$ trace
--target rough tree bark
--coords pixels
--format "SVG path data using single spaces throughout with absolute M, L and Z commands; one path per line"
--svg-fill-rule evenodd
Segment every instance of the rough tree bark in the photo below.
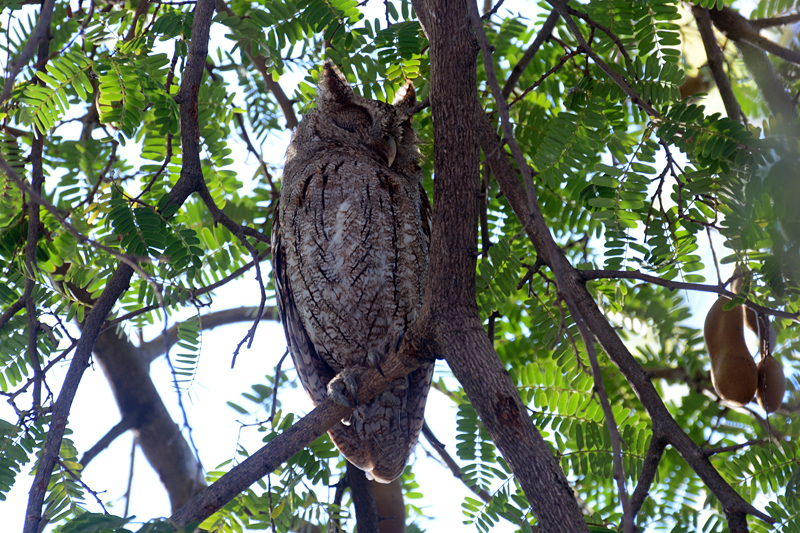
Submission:
M 431 93 L 430 100 L 434 126 L 434 209 L 431 264 L 423 307 L 418 319 L 428 331 L 428 338 L 434 339 L 436 354 L 445 358 L 522 487 L 543 531 L 579 532 L 588 530 L 571 489 L 563 472 L 541 435 L 532 423 L 514 385 L 485 332 L 477 308 L 474 282 L 478 247 L 477 223 L 479 212 L 480 183 L 479 130 L 475 111 L 477 99 L 477 44 L 471 29 L 466 0 L 414 0 L 413 5 L 430 42 L 431 70 Z

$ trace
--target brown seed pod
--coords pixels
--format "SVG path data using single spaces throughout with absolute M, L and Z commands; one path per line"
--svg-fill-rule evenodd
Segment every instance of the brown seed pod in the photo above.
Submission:
M 758 383 L 756 397 L 758 403 L 765 412 L 769 413 L 773 412 L 782 404 L 782 400 L 785 392 L 785 377 L 780 363 L 770 355 L 762 357 L 758 365 Z
M 744 332 L 745 313 L 743 307 L 739 306 L 727 312 L 723 309 L 729 298 L 720 296 L 707 315 L 704 327 L 704 336 L 711 363 L 711 377 L 713 386 L 722 399 L 735 406 L 743 406 L 753 400 L 758 383 L 758 369 L 745 343 Z M 739 292 L 740 278 L 730 286 L 733 292 Z
M 785 391 L 785 377 L 781 365 L 771 354 L 777 343 L 777 333 L 767 320 L 769 335 L 769 343 L 765 354 L 765 345 L 761 337 L 759 344 L 762 357 L 757 366 L 758 372 L 758 383 L 756 395 L 757 402 L 766 413 L 774 412 L 781 404 Z M 758 335 L 759 329 L 763 329 L 763 322 L 759 322 L 757 314 L 752 309 L 744 308 L 745 318 L 745 323 L 749 329 Z

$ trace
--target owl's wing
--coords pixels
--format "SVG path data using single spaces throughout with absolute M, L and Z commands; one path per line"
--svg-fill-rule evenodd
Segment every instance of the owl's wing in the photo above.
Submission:
M 272 237 L 272 255 L 273 269 L 279 312 L 289 349 L 299 378 L 315 405 L 324 401 L 328 395 L 327 390 L 327 384 L 336 374 L 330 366 L 319 356 L 304 327 L 294 300 L 294 295 L 286 265 L 285 251 L 282 245 L 282 235 L 278 212 L 281 206 L 277 205 L 273 218 Z

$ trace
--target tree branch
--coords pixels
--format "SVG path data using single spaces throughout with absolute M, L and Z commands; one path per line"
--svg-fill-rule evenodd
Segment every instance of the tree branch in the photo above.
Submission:
M 42 515 L 42 506 L 54 465 L 58 457 L 63 435 L 74 397 L 104 321 L 122 293 L 126 291 L 134 271 L 128 264 L 121 264 L 110 278 L 105 289 L 85 319 L 83 330 L 61 390 L 52 410 L 52 418 L 29 496 L 23 533 L 38 533 Z M 199 152 L 198 97 L 208 45 L 209 30 L 214 10 L 212 0 L 199 0 L 195 10 L 191 42 L 178 100 L 180 104 L 183 165 L 180 177 L 172 189 L 166 206 L 181 205 L 202 181 Z
M 784 85 L 764 51 L 766 51 L 793 63 L 800 64 L 800 53 L 789 50 L 778 45 L 759 35 L 758 29 L 752 27 L 749 21 L 730 7 L 725 6 L 720 10 L 715 9 L 709 11 L 710 18 L 718 29 L 734 41 L 741 54 L 747 68 L 751 73 L 763 96 L 773 114 L 781 114 L 786 117 L 792 117 L 797 115 L 792 99 L 785 89 Z
M 720 453 L 725 453 L 729 452 L 736 451 L 743 448 L 755 445 L 761 445 L 770 441 L 766 439 L 752 439 L 742 443 L 734 445 L 714 448 L 705 448 L 701 450 L 703 454 L 708 457 Z
M 193 495 L 206 486 L 203 469 L 178 425 L 174 422 L 149 373 L 149 364 L 124 334 L 121 338 L 113 329 L 100 334 L 94 347 L 95 358 L 100 365 L 110 385 L 123 420 L 85 455 L 91 458 L 90 452 L 99 453 L 98 447 L 128 429 L 133 429 L 136 440 L 149 463 L 157 473 L 169 496 L 172 510 L 176 510 L 189 500 Z
M 139 0 L 130 25 L 129 30 L 124 39 L 124 41 L 130 41 L 136 34 L 136 28 L 141 17 L 148 12 L 150 5 L 150 0 Z
M 259 307 L 241 307 L 211 313 L 201 316 L 201 322 L 202 330 L 209 330 L 219 326 L 241 322 L 247 320 L 253 320 L 259 311 Z M 151 362 L 164 353 L 177 342 L 178 325 L 176 324 L 168 328 L 166 336 L 162 334 L 138 347 L 139 356 L 147 362 Z M 278 309 L 272 306 L 264 309 L 260 320 L 278 321 Z
M 371 481 L 372 489 L 379 518 L 379 529 L 380 533 L 405 533 L 406 513 L 402 487 L 401 477 L 388 484 L 384 484 L 375 481 Z
M 24 296 L 14 302 L 0 317 L 0 331 L 13 316 L 25 307 L 26 303 L 26 297 Z
M 730 80 L 724 71 L 722 53 L 715 37 L 708 9 L 693 5 L 692 10 L 705 50 L 710 71 L 722 98 L 728 117 L 737 121 L 741 120 L 741 110 L 733 92 Z
M 31 58 L 42 40 L 46 38 L 49 33 L 55 0 L 44 0 L 37 25 L 31 34 L 22 51 L 7 67 L 7 75 L 0 97 L 0 107 L 4 104 L 11 94 L 14 84 L 16 78 L 23 68 Z
M 660 439 L 653 437 L 642 465 L 642 469 L 639 475 L 637 485 L 631 498 L 631 514 L 635 518 L 644 502 L 649 494 L 650 488 L 658 471 L 658 467 L 666 447 L 666 443 Z
M 718 294 L 732 299 L 740 296 L 719 286 L 675 281 L 664 279 L 637 271 L 595 270 L 578 270 L 579 276 L 585 281 L 600 279 L 635 279 L 665 287 L 671 290 L 688 290 Z M 789 320 L 800 323 L 800 313 L 791 313 L 762 306 L 746 299 L 742 305 L 759 313 Z
M 366 477 L 365 473 L 346 460 L 346 475 L 348 484 L 356 513 L 357 531 L 368 533 L 379 533 L 379 518 L 371 483 Z
M 800 64 L 800 53 L 794 51 L 781 46 L 760 35 L 759 29 L 753 26 L 749 20 L 733 9 L 725 5 L 721 10 L 715 9 L 708 12 L 716 27 L 727 36 L 738 43 L 742 41 L 746 41 L 764 50 L 785 60 L 796 64 Z
M 503 87 L 502 92 L 503 97 L 507 98 L 514 89 L 522 74 L 543 44 L 549 38 L 559 19 L 560 15 L 555 9 L 548 16 L 531 45 L 525 52 L 519 62 L 515 65 L 510 74 Z
M 468 21 L 470 16 L 467 2 L 447 0 L 414 0 L 412 3 L 430 43 L 431 71 L 430 103 L 433 115 L 434 159 L 434 199 L 430 265 L 423 304 L 415 323 L 430 329 L 430 349 L 446 359 L 455 376 L 459 380 L 493 440 L 503 455 L 523 489 L 541 528 L 553 532 L 573 533 L 587 530 L 570 485 L 547 444 L 533 425 L 515 386 L 485 333 L 476 303 L 475 272 L 477 259 L 480 177 L 480 156 L 476 109 L 477 103 L 477 46 Z
M 27 354 L 34 371 L 33 406 L 34 416 L 38 416 L 42 405 L 42 386 L 44 379 L 37 343 L 39 329 L 38 312 L 33 295 L 34 290 L 37 284 L 37 254 L 40 229 L 40 205 L 31 195 L 28 199 L 28 224 L 26 240 L 24 251 L 27 272 L 23 297 L 26 309 L 28 341 Z M 44 181 L 43 159 L 44 133 L 34 126 L 35 135 L 32 140 L 30 159 L 32 169 L 31 188 L 36 196 L 40 197 Z M 44 72 L 47 59 L 49 54 L 50 30 L 49 25 L 44 37 L 39 41 L 38 50 L 37 72 Z
M 133 428 L 136 422 L 136 416 L 134 413 L 124 414 L 121 421 L 111 428 L 98 442 L 85 452 L 80 461 L 84 468 L 101 452 L 105 449 L 117 438 L 129 430 Z M 113 389 L 115 384 L 111 383 Z
M 332 398 L 328 398 L 290 428 L 277 436 L 255 453 L 235 467 L 173 514 L 171 518 L 178 526 L 182 527 L 193 521 L 201 521 L 213 514 L 239 493 L 274 470 L 349 414 L 353 410 L 333 402 Z M 363 404 L 387 388 L 391 382 L 401 378 L 416 369 L 427 352 L 411 344 L 408 334 L 397 352 L 390 353 L 381 363 L 381 368 L 386 377 L 382 377 L 376 369 L 370 368 L 356 378 L 359 404 Z M 410 332 L 421 324 L 417 321 Z
M 630 511 L 630 505 L 625 485 L 625 476 L 622 462 L 621 437 L 608 399 L 594 346 L 594 339 L 587 329 L 570 293 L 566 289 L 566 282 L 559 264 L 553 270 L 556 276 L 558 288 L 574 319 L 583 339 L 591 365 L 595 391 L 602 407 L 611 439 L 613 454 L 614 476 L 617 484 L 621 506 L 623 511 L 622 524 L 624 533 L 633 533 L 634 528 L 633 518 Z M 496 101 L 500 113 L 505 140 L 510 147 L 518 166 L 522 172 L 531 213 L 539 212 L 538 202 L 530 173 L 530 169 L 514 136 L 510 121 L 507 104 L 497 81 L 492 60 L 491 48 L 482 26 L 475 3 L 469 1 L 472 23 L 481 47 L 487 80 Z M 550 246 L 549 255 L 557 254 L 555 243 L 551 238 L 547 241 Z M 533 221 L 539 226 L 540 231 L 549 231 L 540 215 L 540 220 Z
M 770 18 L 754 19 L 750 20 L 749 22 L 752 27 L 757 30 L 779 26 L 793 24 L 800 21 L 800 13 L 796 13 L 788 15 Z

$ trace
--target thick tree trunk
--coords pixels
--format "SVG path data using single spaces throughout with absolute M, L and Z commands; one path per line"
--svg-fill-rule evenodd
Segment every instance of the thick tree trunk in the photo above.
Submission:
M 380 517 L 379 528 L 380 533 L 405 533 L 406 529 L 405 527 L 406 515 L 403 494 L 400 479 L 397 479 L 389 484 L 385 484 L 372 481 L 373 492 L 379 517 Z
M 427 337 L 435 339 L 435 346 L 430 348 L 445 358 L 464 388 L 490 434 L 522 486 L 543 531 L 572 533 L 588 530 L 564 474 L 541 435 L 533 425 L 513 383 L 485 333 L 477 308 L 474 280 L 478 245 L 477 227 L 480 187 L 479 129 L 476 112 L 477 92 L 477 45 L 471 30 L 467 5 L 464 0 L 414 0 L 414 7 L 423 25 L 431 45 L 431 103 L 434 125 L 434 149 L 435 183 L 431 265 L 424 305 L 419 319 L 432 330 Z

